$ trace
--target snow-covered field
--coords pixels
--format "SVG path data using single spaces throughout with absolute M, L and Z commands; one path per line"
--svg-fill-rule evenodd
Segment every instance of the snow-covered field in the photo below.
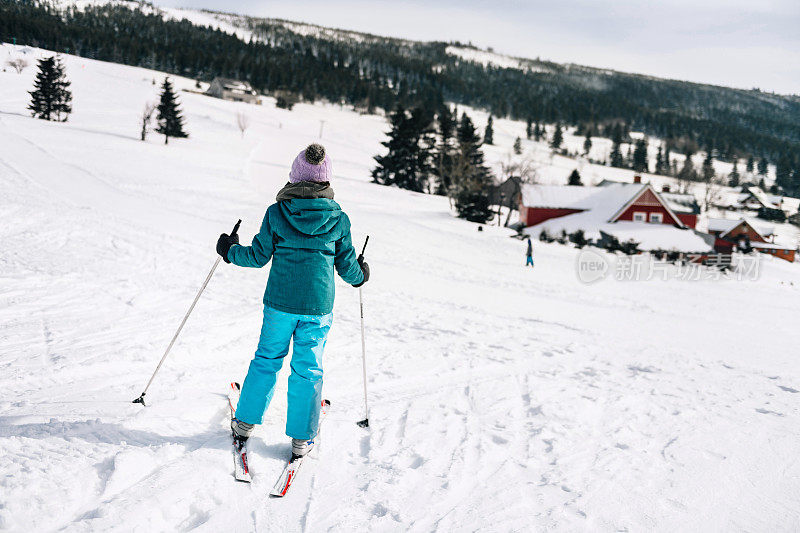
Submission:
M 64 56 L 74 95 L 74 113 L 66 124 L 32 120 L 25 111 L 34 71 L 0 73 L 0 481 L 0 528 L 12 531 L 323 531 L 646 531 L 786 531 L 800 529 L 800 368 L 799 364 L 800 268 L 765 256 L 757 281 L 602 281 L 586 286 L 576 276 L 577 249 L 536 243 L 536 270 L 524 268 L 524 246 L 499 227 L 477 227 L 452 217 L 445 199 L 370 184 L 368 175 L 387 123 L 333 106 L 297 105 L 294 111 L 226 102 L 195 94 L 181 94 L 191 138 L 164 145 L 160 136 L 138 141 L 138 116 L 145 102 L 155 98 L 161 73 Z M 340 282 L 325 366 L 325 395 L 334 403 L 315 458 L 308 461 L 286 499 L 266 498 L 290 446 L 283 432 L 285 378 L 252 447 L 253 485 L 233 482 L 225 393 L 229 380 L 242 380 L 257 340 L 266 272 L 221 265 L 148 395 L 149 407 L 133 405 L 214 259 L 215 238 L 241 217 L 244 238 L 254 233 L 297 152 L 317 136 L 324 119 L 323 140 L 334 160 L 336 198 L 350 215 L 357 244 L 369 233 L 373 278 L 364 289 L 371 396 L 371 430 L 356 427 L 362 413 L 358 293 Z M 514 141 L 498 120 L 498 148 L 488 150 L 495 161 Z M 239 110 L 245 110 L 253 123 L 242 139 L 235 125 Z

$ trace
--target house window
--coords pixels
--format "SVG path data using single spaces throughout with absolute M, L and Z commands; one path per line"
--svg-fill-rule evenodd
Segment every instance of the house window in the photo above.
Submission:
M 661 224 L 663 221 L 663 215 L 660 213 L 650 213 L 650 223 L 656 223 Z
M 633 221 L 636 222 L 646 222 L 647 213 L 643 212 L 634 212 L 633 215 Z

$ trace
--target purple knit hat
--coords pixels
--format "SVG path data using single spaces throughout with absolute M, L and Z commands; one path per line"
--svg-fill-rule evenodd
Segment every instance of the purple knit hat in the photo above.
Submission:
M 295 183 L 304 181 L 321 182 L 329 182 L 332 177 L 332 167 L 330 159 L 327 155 L 323 146 L 315 143 L 310 145 L 304 150 L 300 152 L 293 162 L 289 177 L 290 183 Z

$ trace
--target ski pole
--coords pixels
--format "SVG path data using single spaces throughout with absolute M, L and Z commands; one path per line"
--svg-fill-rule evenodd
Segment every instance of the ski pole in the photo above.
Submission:
M 140 403 L 145 407 L 144 397 L 149 388 L 178 337 L 193 310 L 201 295 L 204 291 L 215 271 L 222 258 L 218 256 L 210 271 L 204 281 L 168 346 L 146 386 L 144 390 L 139 397 L 132 401 L 132 403 Z M 241 223 L 241 218 L 234 226 L 231 236 L 236 235 Z
M 369 427 L 369 412 L 368 405 L 367 382 L 366 360 L 365 337 L 363 300 L 362 287 L 359 287 L 359 298 L 360 310 L 361 330 L 362 352 L 362 367 L 364 394 L 365 410 L 365 417 L 366 418 L 356 423 L 361 427 L 365 428 Z M 358 258 L 359 263 L 363 262 L 365 250 L 370 236 L 367 236 L 361 253 Z

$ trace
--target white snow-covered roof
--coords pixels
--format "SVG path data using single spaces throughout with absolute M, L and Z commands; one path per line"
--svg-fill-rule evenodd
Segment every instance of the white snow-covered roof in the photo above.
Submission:
M 217 77 L 214 81 L 218 82 L 224 89 L 230 91 L 240 93 L 246 93 L 250 94 L 255 92 L 249 82 L 228 78 Z
M 767 249 L 772 249 L 791 250 L 792 248 L 790 247 L 773 243 L 761 242 L 751 242 L 750 244 L 752 248 Z
M 741 219 L 728 219 L 712 218 L 708 218 L 707 227 L 708 231 L 711 232 L 719 231 L 724 233 L 732 229 L 742 221 Z
M 660 250 L 693 253 L 713 251 L 713 246 L 690 228 L 683 229 L 670 225 L 641 222 L 619 221 L 612 223 L 603 221 L 599 224 L 588 215 L 592 213 L 584 212 L 548 220 L 532 227 L 526 228 L 525 232 L 536 237 L 543 231 L 553 236 L 558 236 L 564 231 L 569 234 L 582 229 L 587 239 L 600 240 L 601 232 L 614 236 L 622 242 L 632 240 L 639 243 L 639 249 L 646 251 Z
M 597 189 L 593 187 L 553 185 L 524 185 L 522 188 L 522 198 L 523 204 L 527 207 L 550 208 L 588 209 L 588 205 L 585 201 L 588 197 L 596 193 Z
M 797 213 L 800 209 L 800 199 L 791 197 L 783 197 L 781 204 L 782 209 L 786 211 L 791 215 Z
M 677 213 L 699 214 L 699 207 L 695 197 L 691 194 L 661 192 L 659 195 L 669 207 L 672 210 Z
M 647 185 L 641 184 L 626 184 L 621 183 L 597 187 L 570 186 L 554 185 L 524 185 L 522 191 L 523 204 L 527 207 L 591 210 L 596 213 L 604 213 L 598 217 L 603 221 L 607 220 Z
M 764 192 L 761 188 L 757 187 L 749 187 L 748 190 L 764 207 L 775 209 L 779 209 L 777 204 L 773 203 L 771 196 Z
M 745 221 L 763 236 L 771 236 L 774 232 L 774 226 L 772 226 L 759 219 L 750 218 L 728 219 L 712 218 L 708 218 L 707 223 L 707 228 L 709 232 L 720 231 L 723 235 L 733 229 L 742 222 Z
M 741 193 L 737 190 L 724 190 L 719 192 L 719 197 L 714 201 L 714 205 L 720 207 L 737 208 L 741 208 L 740 197 L 749 197 L 749 195 Z
M 759 187 L 755 186 L 748 187 L 742 192 L 737 195 L 736 202 L 741 206 L 751 197 L 764 207 L 772 209 L 778 209 L 780 205 L 780 201 L 781 197 L 779 196 L 768 194 Z
M 639 244 L 638 249 L 645 251 L 661 250 L 694 253 L 713 251 L 713 246 L 692 229 L 681 229 L 670 225 L 639 222 L 620 221 L 613 224 L 608 224 L 600 229 L 605 233 L 612 235 L 622 242 L 633 240 Z

